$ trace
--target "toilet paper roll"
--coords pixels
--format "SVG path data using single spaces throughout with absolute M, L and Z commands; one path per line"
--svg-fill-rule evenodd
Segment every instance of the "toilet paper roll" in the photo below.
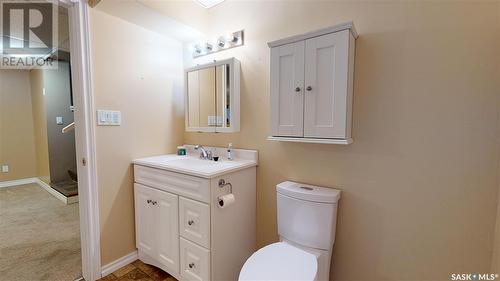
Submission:
M 234 194 L 226 194 L 226 195 L 218 197 L 218 204 L 219 208 L 225 208 L 228 206 L 229 206 L 235 202 L 235 199 Z

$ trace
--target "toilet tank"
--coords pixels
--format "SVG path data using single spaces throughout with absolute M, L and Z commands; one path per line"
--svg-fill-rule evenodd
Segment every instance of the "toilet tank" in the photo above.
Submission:
M 308 247 L 326 250 L 330 250 L 335 240 L 335 234 L 337 211 L 337 204 L 340 197 L 340 191 L 335 189 L 287 181 L 277 185 L 277 211 L 278 233 L 281 237 L 301 245 Z

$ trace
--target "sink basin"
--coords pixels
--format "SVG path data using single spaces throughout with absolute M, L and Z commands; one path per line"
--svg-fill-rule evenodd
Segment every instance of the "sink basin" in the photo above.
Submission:
M 173 159 L 169 161 L 168 161 L 167 165 L 180 166 L 195 168 L 200 168 L 202 169 L 206 167 L 210 167 L 216 165 L 221 165 L 222 163 L 223 162 L 218 162 L 211 160 L 203 160 L 198 158 L 188 157 L 182 157 L 184 158 L 177 159 Z
M 230 172 L 239 170 L 257 165 L 256 159 L 244 159 L 246 158 L 232 160 L 222 159 L 218 161 L 200 159 L 197 154 L 193 155 L 181 156 L 172 154 L 168 155 L 164 155 L 138 159 L 134 160 L 133 164 L 151 167 L 195 176 L 206 178 L 211 178 Z

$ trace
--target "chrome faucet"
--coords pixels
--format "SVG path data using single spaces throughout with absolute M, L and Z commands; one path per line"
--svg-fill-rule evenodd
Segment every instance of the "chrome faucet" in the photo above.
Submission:
M 202 146 L 201 145 L 197 145 L 193 148 L 195 148 L 195 150 L 200 150 L 200 158 L 206 160 L 211 160 L 213 159 L 211 151 L 207 150 Z

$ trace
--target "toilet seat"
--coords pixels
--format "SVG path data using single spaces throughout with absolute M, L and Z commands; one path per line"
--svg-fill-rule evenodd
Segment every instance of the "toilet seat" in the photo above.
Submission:
M 292 280 L 311 281 L 315 280 L 318 268 L 317 257 L 314 255 L 284 242 L 279 242 L 264 247 L 255 252 L 244 264 L 239 276 L 239 281 L 249 281 L 264 280 L 268 281 L 275 280 Z

